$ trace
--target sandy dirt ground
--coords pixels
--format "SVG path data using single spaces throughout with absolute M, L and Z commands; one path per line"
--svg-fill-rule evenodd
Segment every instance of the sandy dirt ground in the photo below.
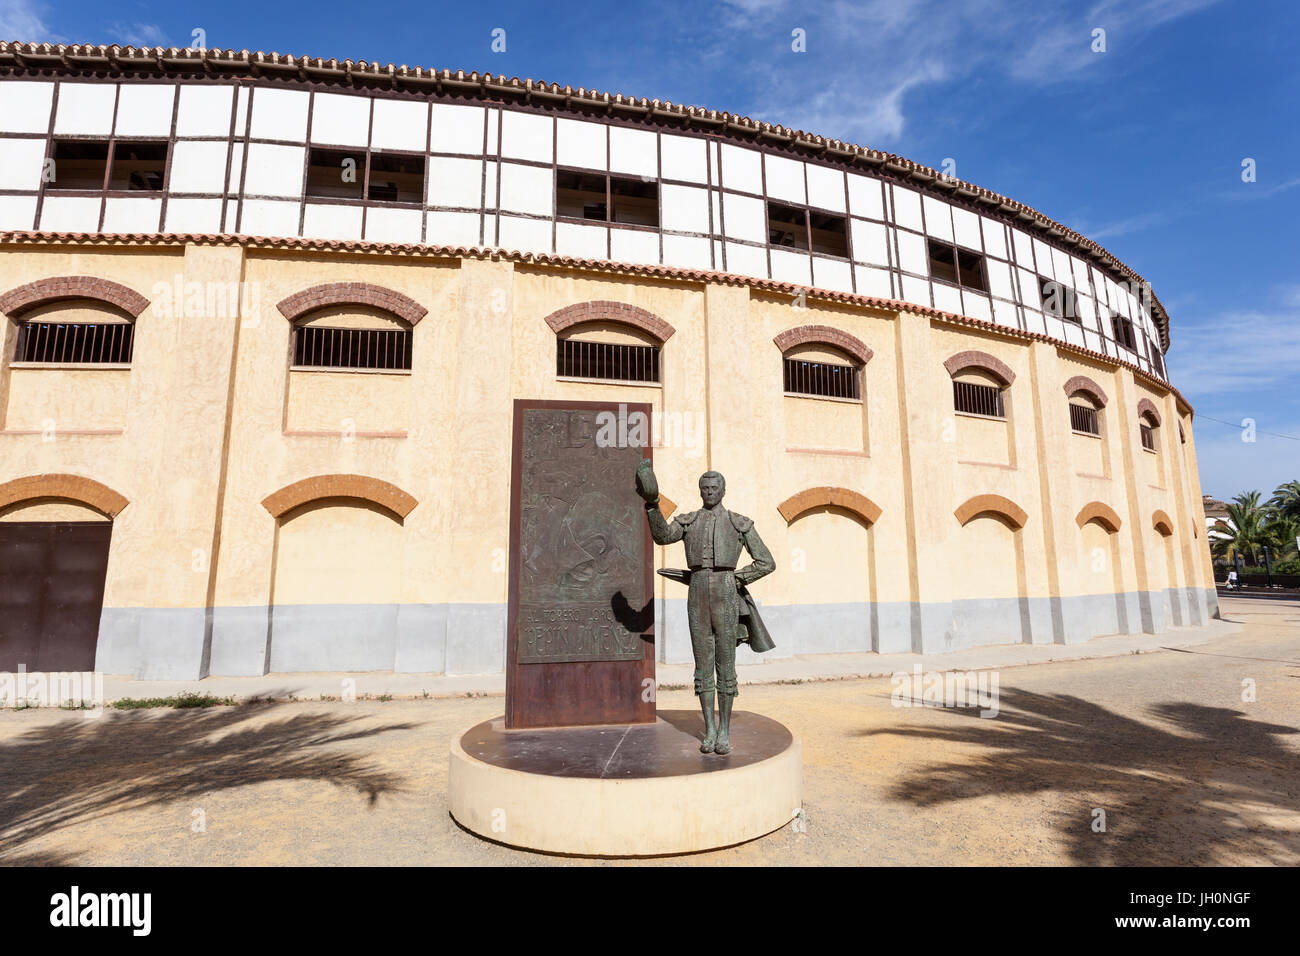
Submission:
M 736 707 L 784 721 L 803 741 L 806 830 L 791 827 L 735 848 L 641 864 L 958 865 L 1300 864 L 1300 601 L 1233 597 L 1223 601 L 1224 618 L 1247 624 L 1237 633 L 1191 649 L 1004 669 L 998 672 L 999 714 L 988 720 L 969 708 L 895 706 L 889 679 L 745 687 Z M 479 721 L 501 714 L 501 697 L 463 699 L 258 704 L 190 710 L 109 711 L 95 720 L 67 710 L 0 711 L 0 864 L 232 865 L 623 865 L 625 861 L 585 860 L 524 852 L 480 840 L 450 819 L 445 796 L 449 739 Z M 693 707 L 689 692 L 662 692 L 664 709 Z M 1106 832 L 1094 830 L 1097 809 L 1105 810 Z

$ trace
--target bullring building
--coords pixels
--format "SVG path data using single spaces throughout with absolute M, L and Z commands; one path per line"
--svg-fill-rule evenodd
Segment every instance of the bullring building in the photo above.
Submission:
M 651 405 L 659 487 L 680 508 L 695 508 L 697 476 L 713 467 L 729 478 L 727 505 L 753 518 L 778 567 L 753 589 L 781 653 L 941 651 L 989 643 L 1063 643 L 1198 624 L 1218 614 L 1203 526 L 1191 408 L 1166 376 L 1171 320 L 1142 278 L 1099 245 L 1023 204 L 894 155 L 717 111 L 500 76 L 235 51 L 0 43 L 0 670 L 98 670 L 155 679 L 313 671 L 501 672 L 505 657 L 513 400 L 556 399 Z M 690 661 L 683 588 L 657 578 L 658 659 Z M 657 567 L 681 561 L 669 548 L 654 549 Z

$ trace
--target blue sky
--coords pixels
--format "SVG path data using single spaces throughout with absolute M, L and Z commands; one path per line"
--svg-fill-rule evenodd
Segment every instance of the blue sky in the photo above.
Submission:
M 1172 316 L 1171 378 L 1196 409 L 1196 436 L 1203 490 L 1222 498 L 1300 477 L 1300 251 L 1294 223 L 1300 208 L 1300 7 L 1288 0 L 1254 3 L 1179 0 L 1085 3 L 1012 0 L 829 2 L 754 0 L 601 4 L 258 3 L 0 0 L 0 39 L 190 46 L 195 28 L 205 30 L 206 45 L 504 73 L 727 110 L 898 153 L 935 167 L 952 158 L 958 177 L 1012 196 L 1100 242 L 1150 281 Z M 505 29 L 506 52 L 491 52 L 492 30 Z M 794 29 L 806 31 L 806 53 L 791 50 Z M 1243 418 L 1256 422 L 1255 442 L 1241 441 Z M 1242 161 L 1255 160 L 1256 182 L 1242 182 Z M 1105 30 L 1105 52 L 1093 52 L 1095 30 Z

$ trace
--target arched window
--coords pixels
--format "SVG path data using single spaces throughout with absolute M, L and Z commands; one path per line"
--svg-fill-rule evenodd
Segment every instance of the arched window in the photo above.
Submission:
M 1076 433 L 1100 437 L 1101 432 L 1100 419 L 1100 410 L 1086 393 L 1080 393 L 1069 400 L 1069 410 L 1072 431 Z
M 1158 426 L 1149 416 L 1143 415 L 1140 424 L 1140 434 L 1142 447 L 1146 450 L 1153 453 L 1156 451 L 1155 434 L 1155 430 Z
M 319 309 L 293 322 L 292 367 L 302 369 L 330 368 L 335 369 L 410 370 L 412 359 L 412 330 L 408 323 L 381 309 L 358 305 L 340 305 Z
M 24 312 L 19 324 L 14 361 L 39 364 L 114 365 L 129 365 L 132 359 L 134 339 L 134 319 L 127 311 L 105 302 L 88 299 L 75 299 L 41 305 Z
M 862 369 L 872 356 L 871 348 L 854 336 L 834 327 L 810 325 L 784 331 L 774 338 L 774 342 L 783 352 L 783 390 L 788 395 L 810 396 L 860 401 L 862 397 Z
M 653 336 L 638 328 L 611 321 L 593 321 L 572 326 L 561 332 L 556 339 L 556 375 L 561 378 L 647 383 L 658 383 L 660 379 L 660 344 Z
M 561 379 L 634 383 L 660 383 L 660 354 L 662 346 L 675 332 L 672 326 L 652 313 L 631 304 L 608 301 L 589 301 L 567 306 L 552 313 L 544 320 L 556 335 L 556 375 Z
M 1161 423 L 1159 414 L 1153 402 L 1145 398 L 1140 401 L 1138 406 L 1140 438 L 1143 449 L 1154 454 L 1157 450 L 1157 443 L 1156 432 Z
M 1077 375 L 1066 382 L 1064 387 L 1068 401 L 1071 428 L 1073 433 L 1100 437 L 1102 420 L 1101 410 L 1107 403 L 1106 395 L 1096 383 L 1085 376 Z
M 1014 373 L 1004 362 L 987 353 L 976 351 L 966 351 L 950 357 L 944 364 L 952 379 L 955 411 L 960 414 L 973 415 L 990 418 L 1005 419 L 1006 415 L 1003 392 L 1014 380 Z
M 291 364 L 295 369 L 364 369 L 398 371 L 411 369 L 412 329 L 427 313 L 427 308 L 398 291 L 363 282 L 341 282 L 320 285 L 301 290 L 277 303 L 277 309 L 292 323 Z
M 861 365 L 846 353 L 831 346 L 813 343 L 796 346 L 783 354 L 783 386 L 786 394 L 857 400 L 861 399 Z

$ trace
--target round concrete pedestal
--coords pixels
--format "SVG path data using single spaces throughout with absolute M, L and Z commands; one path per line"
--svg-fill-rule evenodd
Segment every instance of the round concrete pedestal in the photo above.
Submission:
M 462 826 L 490 840 L 538 851 L 587 856 L 646 856 L 687 853 L 734 845 L 768 834 L 791 821 L 802 799 L 801 746 L 785 726 L 759 714 L 734 712 L 731 733 L 733 752 L 725 756 L 699 753 L 704 726 L 699 711 L 660 711 L 656 723 L 506 731 L 502 718 L 480 723 L 452 742 L 449 773 L 449 811 Z

